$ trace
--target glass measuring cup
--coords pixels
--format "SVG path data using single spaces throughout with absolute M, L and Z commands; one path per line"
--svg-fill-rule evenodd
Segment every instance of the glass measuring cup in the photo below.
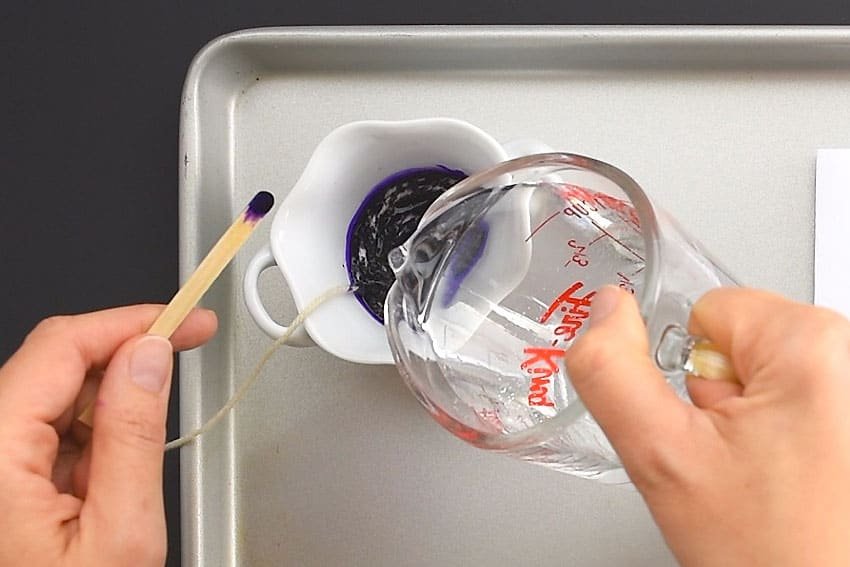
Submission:
M 736 283 L 672 218 L 653 205 L 635 181 L 614 166 L 586 157 L 556 152 L 514 159 L 460 182 L 431 205 L 414 235 L 389 256 L 396 280 L 386 300 L 385 317 L 390 345 L 401 374 L 417 398 L 441 425 L 468 443 L 583 477 L 612 482 L 627 482 L 617 455 L 572 388 L 562 356 L 584 328 L 596 289 L 606 284 L 617 285 L 636 295 L 649 333 L 652 356 L 678 394 L 687 400 L 683 375 L 692 370 L 690 357 L 695 341 L 685 332 L 692 303 L 710 288 Z

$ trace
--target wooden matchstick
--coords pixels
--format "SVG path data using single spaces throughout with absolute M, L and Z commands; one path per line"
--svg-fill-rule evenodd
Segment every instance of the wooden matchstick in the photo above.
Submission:
M 253 232 L 260 220 L 267 214 L 274 204 L 274 198 L 272 194 L 262 190 L 254 196 L 246 208 L 220 238 L 190 277 L 174 296 L 149 329 L 147 333 L 169 338 L 195 306 Z M 78 419 L 91 427 L 94 403 L 93 402 L 82 413 Z
M 274 198 L 270 193 L 262 191 L 256 194 L 242 214 L 236 219 L 210 251 L 183 286 L 179 290 L 150 328 L 147 333 L 169 338 L 202 297 L 253 232 L 258 223 L 273 206 Z

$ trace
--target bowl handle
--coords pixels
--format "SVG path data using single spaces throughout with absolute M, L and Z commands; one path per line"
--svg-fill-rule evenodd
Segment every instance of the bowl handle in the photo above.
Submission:
M 268 242 L 263 248 L 258 251 L 249 263 L 243 279 L 243 294 L 248 311 L 258 326 L 272 338 L 278 339 L 287 331 L 287 327 L 281 325 L 272 319 L 261 300 L 258 287 L 259 276 L 265 270 L 277 265 Z M 286 344 L 300 347 L 315 346 L 314 342 L 302 326 L 294 332 Z

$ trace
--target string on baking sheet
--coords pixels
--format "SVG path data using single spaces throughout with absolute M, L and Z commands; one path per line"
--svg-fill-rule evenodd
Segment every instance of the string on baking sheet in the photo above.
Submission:
M 215 426 L 242 398 L 259 377 L 262 370 L 273 355 L 293 334 L 303 323 L 307 317 L 323 304 L 332 299 L 350 292 L 355 291 L 353 287 L 340 286 L 329 289 L 318 296 L 305 307 L 290 324 L 283 335 L 274 342 L 266 351 L 252 371 L 221 408 L 200 427 L 165 444 L 165 451 L 179 448 L 195 440 Z

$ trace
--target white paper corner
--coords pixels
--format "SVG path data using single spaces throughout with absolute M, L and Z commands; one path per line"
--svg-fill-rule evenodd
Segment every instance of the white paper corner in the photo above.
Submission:
M 814 300 L 815 304 L 835 309 L 850 318 L 850 149 L 820 149 L 817 154 L 815 217 Z

